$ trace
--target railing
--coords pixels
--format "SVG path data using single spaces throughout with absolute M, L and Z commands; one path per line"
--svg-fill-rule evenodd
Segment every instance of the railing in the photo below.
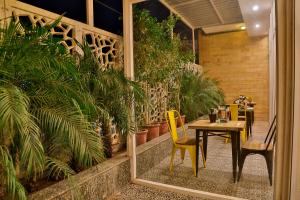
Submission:
M 60 43 L 70 52 L 79 51 L 76 41 L 82 43 L 85 38 L 90 47 L 92 48 L 95 55 L 104 69 L 112 67 L 117 68 L 123 67 L 123 39 L 121 36 L 96 28 L 75 20 L 70 19 L 66 17 L 62 17 L 61 21 L 59 23 L 56 27 L 51 30 L 52 35 L 61 38 L 63 41 Z M 60 17 L 60 15 L 51 12 L 19 1 L 11 0 L 4 0 L 4 1 L 0 8 L 0 12 L 3 12 L 0 15 L 1 18 L 12 16 L 18 21 L 35 26 L 44 26 L 47 24 L 49 24 Z M 3 0 L 0 0 L 1 4 Z

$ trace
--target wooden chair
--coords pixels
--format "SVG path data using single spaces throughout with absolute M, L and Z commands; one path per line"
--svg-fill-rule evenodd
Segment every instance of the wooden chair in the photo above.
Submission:
M 275 137 L 276 129 L 276 116 L 275 116 L 270 127 L 267 135 L 264 140 L 264 141 L 260 140 L 257 138 L 253 137 L 248 140 L 242 147 L 240 156 L 239 163 L 238 182 L 239 181 L 242 171 L 243 166 L 247 155 L 259 154 L 265 157 L 269 176 L 270 185 L 272 185 L 273 162 L 273 146 L 275 141 L 276 135 Z
M 183 137 L 178 137 L 178 135 L 176 125 L 175 114 L 181 120 L 181 117 L 178 111 L 174 110 L 170 110 L 165 113 L 165 117 L 167 120 L 170 133 L 172 138 L 173 144 L 171 155 L 170 166 L 170 172 L 174 171 L 173 170 L 173 163 L 176 151 L 180 149 L 182 162 L 184 160 L 185 156 L 185 151 L 187 150 L 190 154 L 190 155 L 192 162 L 192 167 L 195 177 L 196 175 L 196 139 L 194 138 L 190 138 L 187 133 L 183 125 L 182 120 L 181 123 L 181 127 L 184 133 Z M 203 162 L 204 167 L 206 167 L 206 162 L 204 158 L 204 155 L 203 146 L 201 142 L 200 146 Z

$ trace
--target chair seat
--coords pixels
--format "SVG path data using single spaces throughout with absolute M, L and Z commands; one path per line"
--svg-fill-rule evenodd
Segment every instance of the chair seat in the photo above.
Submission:
M 186 137 L 181 137 L 180 139 L 179 137 L 175 143 L 179 145 L 196 145 L 196 138 Z
M 242 147 L 242 149 L 251 150 L 259 151 L 263 151 L 266 150 L 267 144 L 257 138 L 252 138 L 248 140 Z M 268 151 L 272 150 L 273 149 L 273 145 L 272 142 L 269 146 Z

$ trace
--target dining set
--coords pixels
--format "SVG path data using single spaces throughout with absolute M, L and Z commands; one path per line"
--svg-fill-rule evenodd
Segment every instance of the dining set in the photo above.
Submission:
M 198 177 L 199 159 L 199 150 L 201 150 L 203 164 L 206 168 L 208 137 L 215 136 L 224 137 L 230 139 L 232 152 L 232 168 L 233 180 L 234 182 L 239 181 L 242 173 L 242 169 L 247 155 L 258 154 L 263 155 L 266 161 L 269 174 L 270 185 L 272 185 L 273 157 L 276 128 L 276 116 L 273 120 L 264 140 L 255 138 L 252 134 L 252 126 L 254 122 L 254 108 L 255 102 L 252 102 L 252 107 L 242 106 L 238 106 L 233 104 L 232 108 L 238 107 L 236 116 L 232 111 L 227 121 L 207 119 L 200 119 L 188 124 L 188 129 L 194 129 L 195 137 L 190 137 L 187 133 L 184 126 L 181 127 L 184 133 L 183 137 L 178 137 L 176 126 L 172 124 L 172 119 L 175 119 L 177 114 L 180 119 L 180 115 L 176 110 L 166 111 L 166 119 L 168 119 L 169 127 L 173 142 L 173 146 L 170 167 L 171 172 L 173 169 L 173 162 L 176 150 L 180 149 L 182 161 L 184 158 L 185 149 L 189 151 L 192 162 L 193 171 L 195 176 Z M 243 131 L 246 135 L 246 139 L 244 141 L 241 137 L 243 136 Z M 225 106 L 230 108 L 230 105 Z

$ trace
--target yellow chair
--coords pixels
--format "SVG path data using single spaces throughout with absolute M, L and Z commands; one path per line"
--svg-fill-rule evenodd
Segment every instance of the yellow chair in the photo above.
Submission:
M 170 168 L 170 172 L 174 171 L 173 170 L 173 163 L 176 151 L 180 149 L 182 162 L 184 162 L 183 161 L 185 157 L 185 153 L 186 149 L 189 153 L 192 161 L 192 166 L 195 177 L 196 175 L 196 139 L 194 138 L 190 138 L 186 132 L 185 127 L 184 129 L 183 123 L 181 123 L 181 127 L 183 131 L 183 137 L 178 137 L 178 136 L 175 116 L 176 114 L 180 121 L 181 119 L 179 112 L 175 110 L 170 110 L 165 113 L 165 117 L 167 120 L 170 133 L 173 141 L 173 145 L 171 155 Z M 204 167 L 206 167 L 206 164 L 203 151 L 203 146 L 201 143 L 200 145 Z
M 238 110 L 238 104 L 230 104 L 229 107 L 231 115 L 231 120 L 236 121 L 240 120 L 239 119 Z M 247 135 L 245 127 L 241 132 L 241 138 L 243 145 L 247 140 Z M 244 116 L 242 116 L 245 120 L 245 121 L 247 120 L 246 116 L 246 112 L 245 110 Z M 228 143 L 229 142 L 229 138 L 226 138 L 225 141 L 225 143 Z M 231 136 L 229 135 L 228 135 L 229 137 Z

